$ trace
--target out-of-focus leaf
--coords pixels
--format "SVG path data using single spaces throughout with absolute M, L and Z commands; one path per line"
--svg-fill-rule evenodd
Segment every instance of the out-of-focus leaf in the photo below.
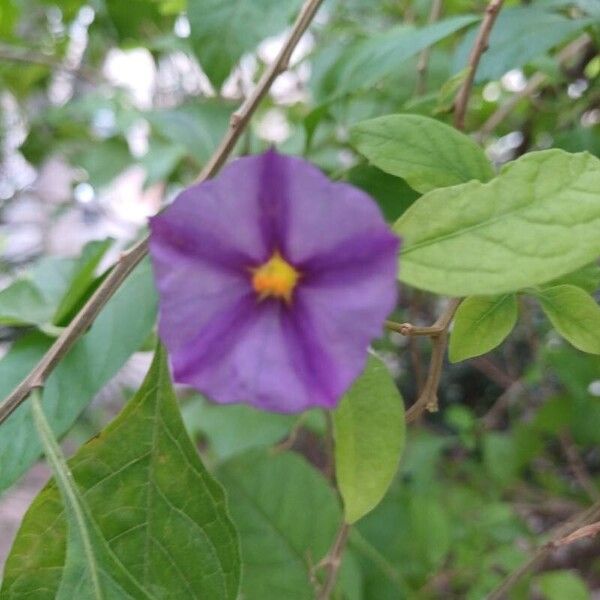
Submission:
M 180 144 L 159 142 L 154 141 L 151 145 L 148 151 L 143 157 L 140 162 L 146 173 L 145 185 L 149 186 L 162 181 L 167 181 L 180 162 L 186 155 L 186 148 Z
M 413 286 L 451 296 L 488 295 L 512 292 L 528 286 L 539 285 L 577 269 L 596 259 L 600 253 L 600 239 L 595 221 L 600 217 L 600 160 L 588 154 L 569 154 L 559 149 L 528 153 L 507 166 L 489 183 L 471 182 L 456 186 L 434 190 L 421 197 L 407 210 L 394 227 L 404 240 L 401 255 L 400 279 Z
M 204 70 L 215 86 L 220 87 L 243 54 L 254 49 L 260 41 L 283 30 L 295 14 L 301 4 L 300 0 L 288 0 L 283 3 L 276 0 L 202 0 L 188 0 L 187 12 L 191 27 L 191 40 L 197 56 Z
M 0 324 L 7 325 L 26 325 L 30 324 L 41 325 L 48 323 L 50 320 L 54 311 L 53 305 L 45 298 L 41 292 L 31 280 L 25 279 L 19 279 L 0 292 Z
M 111 378 L 115 375 L 132 353 L 138 349 L 150 333 L 154 324 L 156 299 L 149 264 L 145 262 L 136 269 L 102 311 L 89 332 L 80 339 L 53 372 L 46 383 L 44 395 L 44 408 L 55 433 L 60 437 L 69 429 L 81 411 Z M 5 490 L 38 459 L 41 449 L 34 432 L 30 413 L 26 405 L 21 405 L 0 428 L 0 490 Z M 48 348 L 51 340 L 41 335 L 35 334 L 19 339 L 0 362 L 0 398 L 6 397 L 31 369 Z
M 572 19 L 547 9 L 541 2 L 532 6 L 528 6 L 507 8 L 501 11 L 491 32 L 488 49 L 483 55 L 477 70 L 476 81 L 480 82 L 499 78 L 509 70 L 518 68 L 541 56 L 571 36 L 582 30 L 592 22 L 588 19 Z M 474 28 L 463 39 L 456 53 L 454 64 L 455 72 L 465 68 L 478 29 Z
M 242 595 L 247 600 L 263 600 L 274 597 L 290 600 L 313 600 L 314 592 L 309 576 L 311 566 L 326 554 L 332 542 L 341 517 L 334 493 L 321 475 L 297 455 L 290 453 L 267 453 L 255 450 L 231 459 L 219 470 L 218 475 L 226 489 L 233 518 L 241 540 L 243 569 L 242 578 Z
M 386 367 L 379 359 L 370 355 L 365 370 L 342 399 L 333 416 L 334 430 L 336 479 L 345 505 L 345 521 L 353 523 L 372 510 L 384 497 L 397 470 L 405 440 L 404 406 L 400 393 Z
M 419 194 L 402 179 L 388 174 L 371 165 L 358 165 L 350 170 L 346 175 L 349 182 L 370 194 L 377 202 L 386 220 L 391 223 L 395 222 L 414 201 L 418 198 Z
M 120 39 L 124 41 L 135 41 L 144 40 L 163 31 L 168 31 L 172 24 L 172 19 L 167 19 L 161 11 L 161 0 L 128 0 L 124 2 L 120 0 L 105 0 L 108 15 Z
M 72 316 L 74 311 L 79 305 L 94 281 L 97 267 L 111 245 L 113 240 L 109 238 L 104 240 L 92 242 L 86 245 L 83 250 L 81 255 L 77 260 L 74 266 L 74 274 L 66 291 L 57 309 L 53 320 L 56 325 L 66 325 Z
M 252 448 L 271 445 L 283 439 L 293 426 L 298 417 L 258 410 L 246 405 L 224 405 L 212 404 L 202 398 L 194 398 L 183 407 L 184 422 L 191 434 L 196 435 L 201 434 L 207 438 L 211 452 L 220 460 L 224 460 L 234 455 Z
M 0 38 L 12 38 L 14 28 L 19 16 L 19 7 L 15 0 L 4 0 L 0 5 Z
M 572 285 L 560 285 L 552 287 L 548 287 L 535 293 L 545 313 L 558 333 L 570 342 L 573 346 L 585 352 L 596 354 L 600 354 L 600 307 L 590 295 L 579 287 Z
M 385 33 L 371 36 L 367 39 L 352 45 L 339 55 L 321 76 L 324 84 L 322 92 L 329 93 L 318 101 L 329 100 L 357 90 L 371 87 L 383 78 L 396 71 L 401 63 L 430 46 L 478 20 L 476 16 L 467 15 L 450 18 L 418 29 L 403 26 Z
M 466 298 L 459 307 L 456 313 L 449 343 L 449 357 L 451 362 L 456 362 L 487 353 L 502 343 L 515 326 L 518 314 L 517 298 L 513 293 L 500 296 L 483 296 Z
M 133 161 L 127 143 L 118 137 L 104 141 L 98 141 L 82 151 L 78 151 L 72 158 L 73 163 L 85 169 L 88 174 L 90 184 L 94 187 L 98 188 L 108 184 L 128 167 Z
M 204 164 L 211 156 L 228 124 L 231 109 L 228 105 L 208 101 L 207 102 L 170 109 L 150 112 L 145 115 L 154 129 L 163 137 L 177 144 L 183 145 L 191 157 L 195 159 L 198 164 Z
M 222 488 L 206 471 L 184 429 L 170 381 L 165 352 L 160 347 L 144 384 L 120 415 L 98 436 L 85 445 L 69 462 L 76 485 L 71 491 L 79 496 L 80 505 L 89 510 L 84 526 L 91 539 L 100 570 L 115 579 L 119 571 L 145 588 L 149 594 L 131 592 L 127 597 L 121 590 L 107 589 L 106 596 L 87 595 L 75 583 L 88 581 L 79 556 L 73 553 L 79 546 L 71 547 L 73 522 L 66 510 L 70 533 L 67 546 L 67 524 L 54 481 L 42 491 L 28 511 L 7 564 L 1 597 L 14 599 L 34 597 L 38 599 L 103 597 L 112 598 L 195 598 L 236 599 L 238 591 L 240 571 L 238 539 L 228 514 Z
M 472 140 L 464 134 L 441 122 L 424 116 L 407 114 L 395 114 L 371 119 L 357 124 L 352 128 L 351 138 L 355 147 L 377 167 L 391 174 L 406 180 L 408 184 L 420 193 L 424 193 L 440 187 L 445 187 L 467 182 L 474 179 L 484 182 L 490 180 L 494 176 L 494 172 L 482 149 Z
M 552 571 L 538 575 L 535 579 L 535 583 L 541 591 L 545 600 L 590 600 L 591 596 L 584 581 L 574 572 L 563 570 L 565 571 Z

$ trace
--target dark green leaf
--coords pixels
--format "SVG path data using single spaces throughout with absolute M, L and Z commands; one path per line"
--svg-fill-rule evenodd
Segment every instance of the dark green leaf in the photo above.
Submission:
M 227 462 L 219 471 L 219 477 L 227 491 L 233 518 L 241 539 L 243 568 L 242 583 L 242 595 L 247 600 L 264 600 L 268 598 L 284 598 L 288 600 L 314 600 L 314 590 L 309 578 L 310 567 L 326 554 L 332 542 L 341 517 L 335 494 L 320 474 L 297 455 L 289 453 L 269 454 L 263 451 L 252 451 Z
M 232 600 L 237 597 L 240 572 L 238 540 L 227 512 L 223 490 L 204 468 L 184 429 L 171 385 L 164 351 L 159 349 L 144 384 L 120 415 L 99 435 L 82 448 L 69 463 L 77 487 L 98 529 L 96 536 L 88 518 L 85 525 L 91 527 L 91 536 L 99 562 L 115 577 L 114 564 L 106 564 L 107 555 L 112 555 L 131 579 L 136 580 L 149 591 L 149 598 L 164 598 Z M 68 563 L 67 528 L 56 485 L 52 482 L 40 494 L 28 512 L 7 563 L 1 597 L 14 599 L 34 597 L 38 600 L 61 598 L 86 598 L 95 596 L 79 595 L 74 587 L 68 587 L 65 578 L 78 575 L 81 563 Z M 125 598 L 114 589 L 105 598 Z M 139 594 L 131 594 L 135 599 L 146 597 Z

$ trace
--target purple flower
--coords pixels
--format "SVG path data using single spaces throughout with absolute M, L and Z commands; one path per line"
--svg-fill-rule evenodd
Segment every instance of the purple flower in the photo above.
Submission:
M 332 182 L 308 162 L 269 151 L 262 155 L 238 159 L 222 170 L 221 175 L 185 190 L 165 211 L 151 219 L 150 251 L 159 295 L 159 333 L 169 353 L 176 382 L 189 384 L 218 403 L 244 402 L 271 411 L 294 412 L 317 406 L 332 408 L 364 367 L 368 345 L 382 330 L 383 321 L 395 305 L 398 239 L 390 232 L 371 197 L 350 185 Z

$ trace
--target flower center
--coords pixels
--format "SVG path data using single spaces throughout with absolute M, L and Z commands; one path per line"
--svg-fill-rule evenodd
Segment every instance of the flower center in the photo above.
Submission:
M 276 250 L 269 260 L 259 267 L 252 269 L 252 285 L 261 300 L 271 296 L 290 302 L 292 297 L 292 293 L 296 285 L 300 275 Z

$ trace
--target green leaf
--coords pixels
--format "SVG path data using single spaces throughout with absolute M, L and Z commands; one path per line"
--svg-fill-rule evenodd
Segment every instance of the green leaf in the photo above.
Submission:
M 109 547 L 91 516 L 75 482 L 60 448 L 45 417 L 40 398 L 40 392 L 35 390 L 31 399 L 32 414 L 36 427 L 55 478 L 56 484 L 65 507 L 63 518 L 66 522 L 68 533 L 62 532 L 63 536 L 68 536 L 65 560 L 55 597 L 59 600 L 69 600 L 75 597 L 101 600 L 108 597 L 133 598 L 151 598 L 127 572 Z M 44 581 L 37 578 L 34 571 L 34 591 L 38 597 L 42 594 L 40 587 L 45 585 Z M 17 591 L 13 590 L 8 591 L 13 598 L 32 593 L 20 587 Z M 19 576 L 31 576 L 26 573 Z M 57 578 L 52 577 L 53 584 Z
M 449 344 L 449 358 L 451 362 L 456 362 L 487 353 L 502 343 L 515 326 L 518 315 L 517 297 L 513 294 L 506 294 L 499 296 L 483 296 L 466 298 L 460 305 L 455 316 Z
M 487 183 L 473 182 L 429 192 L 416 201 L 393 227 L 404 239 L 400 262 L 400 279 L 410 285 L 440 294 L 452 296 L 491 295 L 512 292 L 528 286 L 538 285 L 573 271 L 595 260 L 600 253 L 600 238 L 596 224 L 600 218 L 600 160 L 588 154 L 568 154 L 558 149 L 529 153 L 506 166 L 495 179 Z
M 382 79 L 396 72 L 402 63 L 430 46 L 478 20 L 478 16 L 464 15 L 451 18 L 417 29 L 401 26 L 383 34 L 373 35 L 362 41 L 351 45 L 328 67 L 327 72 L 321 75 L 327 82 L 326 87 L 329 93 L 329 97 L 317 98 L 321 101 L 333 99 L 358 90 L 372 87 Z
M 477 70 L 476 82 L 498 79 L 509 70 L 518 68 L 541 56 L 571 36 L 582 30 L 592 22 L 590 19 L 571 19 L 538 5 L 509 8 L 501 11 L 491 32 L 488 49 L 483 55 Z M 454 70 L 458 71 L 466 65 L 477 31 L 475 27 L 463 39 L 455 57 Z
M 263 600 L 274 597 L 289 600 L 314 600 L 314 591 L 309 578 L 310 568 L 329 550 L 340 521 L 339 507 L 333 491 L 320 474 L 306 463 L 304 459 L 293 453 L 267 453 L 258 449 L 234 458 L 223 465 L 218 474 L 227 491 L 233 518 L 241 539 L 243 571 L 242 580 L 242 596 L 247 600 Z
M 219 142 L 223 132 L 227 126 L 231 112 L 231 107 L 226 104 L 208 101 L 198 104 L 183 106 L 173 109 L 159 110 L 146 113 L 146 117 L 155 131 L 175 144 L 184 146 L 189 154 L 199 165 L 207 162 Z
M 104 240 L 91 242 L 85 246 L 80 257 L 77 260 L 74 266 L 74 274 L 64 295 L 59 305 L 56 310 L 53 321 L 56 325 L 67 324 L 74 314 L 77 307 L 81 304 L 83 299 L 95 280 L 95 274 L 99 264 L 112 244 L 113 240 L 109 238 Z
M 345 520 L 352 524 L 376 507 L 385 495 L 396 473 L 405 440 L 404 406 L 402 398 L 385 365 L 377 358 L 369 356 L 366 369 L 343 398 L 333 414 L 335 450 L 336 477 L 345 508 Z
M 581 288 L 591 294 L 597 290 L 600 285 L 600 266 L 595 263 L 585 266 L 573 272 L 553 280 L 547 284 L 549 287 L 566 284 L 570 285 L 574 285 Z
M 117 137 L 98 142 L 91 144 L 84 148 L 78 147 L 76 153 L 71 157 L 71 161 L 76 165 L 82 167 L 87 172 L 90 184 L 95 188 L 100 188 L 109 184 L 129 166 L 133 163 L 133 159 L 130 153 L 127 142 L 123 139 Z
M 203 69 L 215 86 L 220 87 L 244 53 L 254 50 L 260 41 L 284 30 L 299 8 L 301 0 L 288 0 L 284 2 L 276 0 L 188 0 L 187 13 L 191 28 L 191 39 L 193 47 Z
M 575 573 L 564 570 L 544 573 L 536 577 L 535 581 L 543 593 L 545 600 L 589 600 L 591 597 L 584 581 Z
M 154 326 L 156 299 L 149 263 L 145 261 L 131 275 L 99 315 L 89 332 L 78 341 L 53 372 L 46 383 L 44 395 L 44 410 L 56 435 L 61 436 L 69 429 L 81 411 L 118 371 L 133 352 L 143 344 Z M 0 428 L 0 490 L 6 489 L 35 462 L 42 450 L 36 438 L 30 412 L 27 406 L 20 406 Z M 0 398 L 5 398 L 32 368 L 48 348 L 51 340 L 39 334 L 30 334 L 15 342 L 8 353 L 0 362 Z
M 376 200 L 387 222 L 394 223 L 403 213 L 420 195 L 403 180 L 393 176 L 369 165 L 362 164 L 354 167 L 347 173 L 347 180 L 354 185 L 364 190 Z
M 82 447 L 69 463 L 76 485 L 97 527 L 98 535 L 91 530 L 92 544 L 99 546 L 99 535 L 105 540 L 106 552 L 112 554 L 127 574 L 150 592 L 152 598 L 236 599 L 238 591 L 240 571 L 238 540 L 229 517 L 222 488 L 206 471 L 184 429 L 170 381 L 165 352 L 159 348 L 149 373 L 141 388 L 119 416 L 98 436 Z M 64 587 L 69 567 L 69 549 L 67 545 L 67 525 L 56 485 L 51 482 L 38 496 L 27 513 L 8 560 L 0 598 L 50 600 Z M 64 598 L 98 597 L 75 593 Z M 111 598 L 129 597 L 113 593 L 102 597 Z M 101 552 L 96 552 L 97 559 L 106 560 Z M 138 593 L 131 596 L 136 599 L 146 597 Z M 88 529 L 88 518 L 83 528 Z
M 482 149 L 466 135 L 439 121 L 424 116 L 408 114 L 397 114 L 372 119 L 356 124 L 351 131 L 351 139 L 354 145 L 372 164 L 386 172 L 406 180 L 409 185 L 419 192 L 424 193 L 437 188 L 451 186 L 475 179 L 484 182 L 494 177 L 494 172 Z
M 590 295 L 580 288 L 572 285 L 559 285 L 554 287 L 546 288 L 535 293 L 545 313 L 558 333 L 578 349 L 593 354 L 600 354 L 600 307 Z
M 43 325 L 51 320 L 54 308 L 43 295 L 35 283 L 28 279 L 19 279 L 0 292 L 0 324 L 5 325 Z
M 194 397 L 183 409 L 184 420 L 189 431 L 194 435 L 201 434 L 207 438 L 211 450 L 219 460 L 223 460 L 251 448 L 271 445 L 283 439 L 294 425 L 299 416 L 267 412 L 244 405 L 221 405 L 210 403 L 199 397 Z

